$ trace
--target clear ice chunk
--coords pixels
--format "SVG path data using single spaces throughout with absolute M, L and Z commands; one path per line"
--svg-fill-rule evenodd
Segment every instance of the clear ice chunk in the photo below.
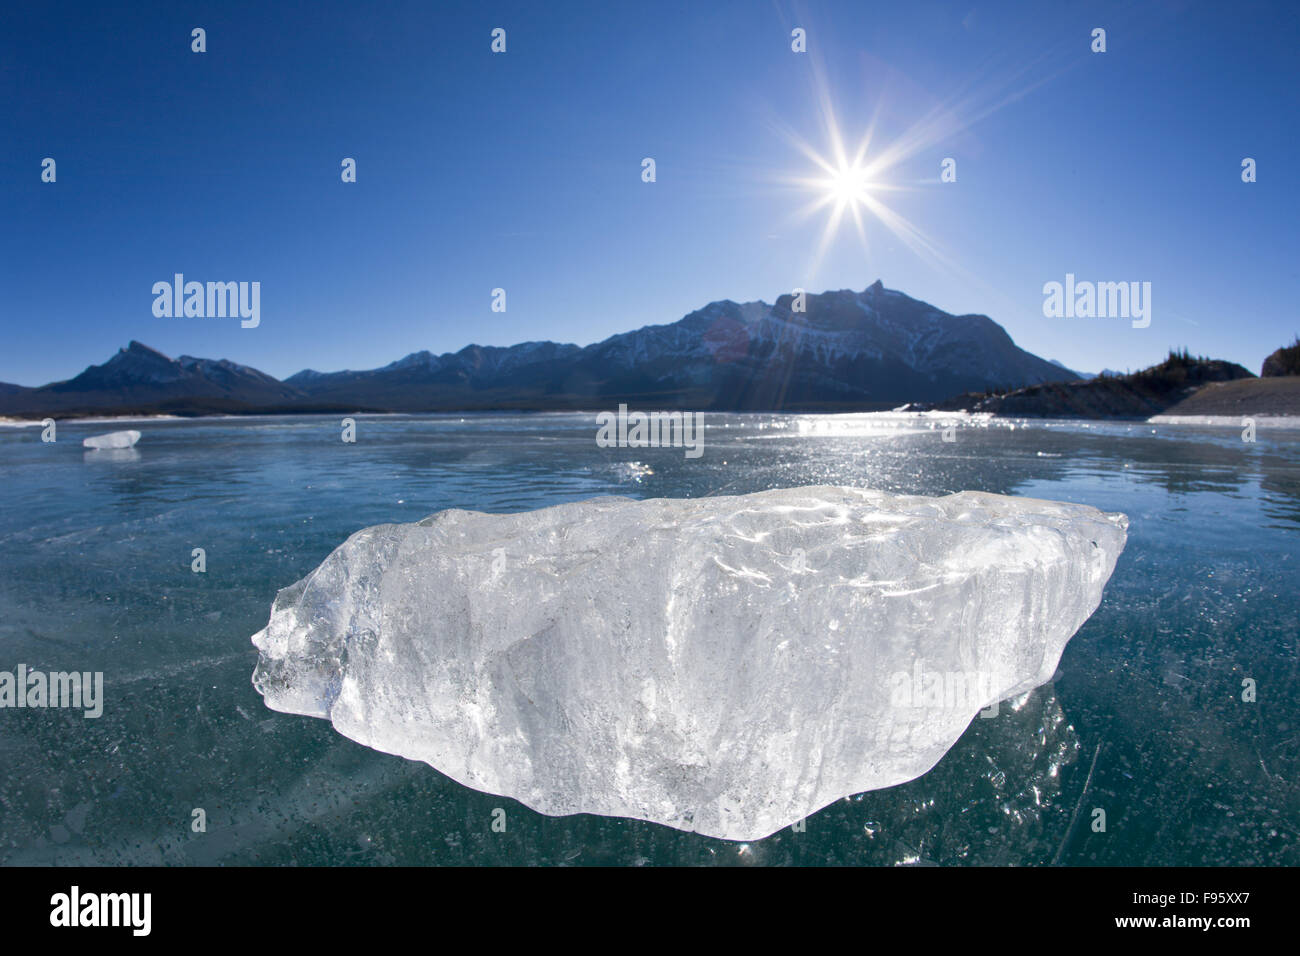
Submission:
M 123 430 L 90 437 L 83 439 L 83 447 L 90 449 L 123 449 L 133 447 L 142 435 L 138 430 Z
M 426 762 L 467 787 L 511 797 L 547 815 L 587 813 L 642 819 L 733 841 L 762 838 L 845 796 L 907 782 L 936 765 L 979 711 L 1050 681 L 1068 640 L 1096 608 L 1126 540 L 1127 518 L 1082 505 L 973 492 L 931 498 L 838 487 L 807 487 L 725 497 L 637 500 L 607 497 L 504 516 L 450 509 L 413 524 L 384 524 L 356 532 L 307 577 L 278 593 L 268 625 L 251 639 L 261 653 L 252 680 L 269 708 L 329 719 L 343 735 L 374 749 Z

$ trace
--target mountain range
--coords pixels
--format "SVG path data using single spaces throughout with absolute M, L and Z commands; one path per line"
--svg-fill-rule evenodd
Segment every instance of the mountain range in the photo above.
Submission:
M 984 315 L 952 315 L 876 282 L 863 291 L 830 291 L 798 301 L 786 294 L 773 303 L 716 301 L 671 324 L 648 326 L 585 347 L 544 341 L 501 347 L 471 345 L 455 353 L 415 352 L 379 369 L 329 372 L 306 369 L 281 381 L 258 370 L 225 360 L 167 356 L 134 341 L 102 365 L 90 367 L 72 379 L 35 388 L 0 384 L 0 414 L 19 417 L 127 414 L 179 414 L 520 409 L 599 409 L 619 403 L 658 409 L 835 411 L 888 409 L 907 402 L 937 402 L 958 394 L 1082 379 L 1078 373 L 1020 349 L 1002 327 Z

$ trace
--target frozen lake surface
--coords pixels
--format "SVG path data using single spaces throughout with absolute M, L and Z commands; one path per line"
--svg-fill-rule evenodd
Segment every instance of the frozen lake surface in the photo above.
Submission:
M 60 423 L 56 444 L 42 444 L 39 428 L 0 428 L 0 670 L 103 671 L 104 715 L 88 720 L 77 710 L 0 708 L 0 863 L 394 864 L 450 863 L 1011 864 L 1295 864 L 1300 802 L 1300 662 L 1300 432 L 1261 425 L 1255 443 L 1242 442 L 1240 428 L 1202 425 L 961 421 L 945 442 L 940 418 L 898 415 L 707 415 L 703 456 L 688 459 L 681 448 L 600 448 L 594 414 L 357 416 L 355 444 L 343 443 L 338 418 L 144 420 L 138 446 L 109 453 L 83 451 L 82 438 L 105 432 L 105 423 Z M 415 520 L 448 507 L 507 513 L 602 495 L 693 497 L 816 484 L 845 485 L 932 496 L 967 489 L 1078 502 L 1130 516 L 1129 539 L 1100 607 L 1066 647 L 1057 678 L 996 718 L 976 721 L 932 771 L 907 784 L 839 801 L 806 820 L 806 829 L 742 845 L 621 818 L 541 816 L 512 800 L 463 788 L 425 765 L 372 751 L 336 734 L 326 722 L 268 711 L 249 681 L 257 655 L 248 637 L 265 625 L 274 593 L 308 573 L 353 532 L 370 524 Z M 205 573 L 191 571 L 195 548 L 204 548 Z M 1092 831 L 1095 808 L 1105 810 L 1106 832 Z M 190 827 L 201 807 L 207 832 Z M 1258 700 L 1241 699 L 1250 680 Z

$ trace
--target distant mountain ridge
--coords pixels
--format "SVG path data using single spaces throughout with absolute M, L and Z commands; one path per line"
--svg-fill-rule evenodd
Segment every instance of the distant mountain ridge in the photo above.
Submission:
M 504 347 L 471 345 L 455 353 L 415 352 L 376 370 L 327 372 L 304 369 L 282 382 L 260 371 L 225 360 L 168 357 L 135 341 L 103 365 L 91 366 L 73 379 L 37 388 L 0 387 L 0 415 L 333 411 L 427 411 L 493 409 L 597 409 L 623 402 L 651 407 L 714 410 L 874 410 L 917 401 L 937 402 L 956 394 L 1079 379 L 1079 374 L 1020 349 L 1002 327 L 983 314 L 952 315 L 877 282 L 861 292 L 841 290 L 806 296 L 801 312 L 790 294 L 768 303 L 716 301 L 668 325 L 647 326 L 585 347 L 544 341 Z
M 475 407 L 595 407 L 618 401 L 718 410 L 888 408 L 908 400 L 935 400 L 975 387 L 1077 379 L 1078 375 L 1019 349 L 998 324 L 981 315 L 954 316 L 876 283 L 861 293 L 847 290 L 806 296 L 806 312 L 793 312 L 794 298 L 782 295 L 776 303 L 716 301 L 672 324 L 649 326 L 585 347 L 534 341 L 506 348 L 473 346 L 439 356 L 419 351 L 377 370 L 326 373 L 306 369 L 284 381 L 317 400 L 355 400 L 401 410 L 454 407 L 472 397 Z
M 117 410 L 152 410 L 170 403 L 191 402 L 215 412 L 225 405 L 234 407 L 301 401 L 302 394 L 263 372 L 225 360 L 203 359 L 185 355 L 173 359 L 134 340 L 103 364 L 89 367 L 72 379 L 35 388 L 8 385 L 0 389 L 0 412 L 8 414 L 36 413 L 57 415 L 111 412 Z

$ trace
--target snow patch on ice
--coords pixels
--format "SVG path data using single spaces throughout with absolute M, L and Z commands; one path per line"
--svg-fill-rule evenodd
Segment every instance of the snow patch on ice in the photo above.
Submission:
M 88 437 L 83 440 L 83 447 L 90 449 L 123 449 L 133 447 L 141 437 L 141 433 L 135 429 L 108 433 L 101 435 Z

